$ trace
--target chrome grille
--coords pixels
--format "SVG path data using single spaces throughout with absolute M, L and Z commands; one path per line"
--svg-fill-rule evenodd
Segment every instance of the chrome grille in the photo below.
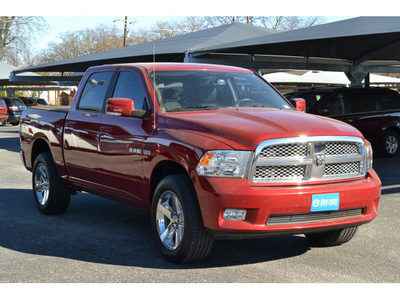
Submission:
M 357 178 L 365 175 L 365 145 L 362 139 L 357 137 L 335 136 L 323 136 L 321 137 L 300 137 L 276 139 L 268 140 L 260 143 L 256 150 L 252 165 L 250 169 L 248 179 L 253 182 L 295 182 Z

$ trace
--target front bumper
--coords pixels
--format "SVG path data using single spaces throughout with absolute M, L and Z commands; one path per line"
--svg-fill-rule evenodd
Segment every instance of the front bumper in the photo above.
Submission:
M 341 228 L 356 226 L 372 221 L 377 215 L 377 210 L 380 198 L 381 182 L 375 171 L 371 170 L 366 178 L 359 180 L 336 183 L 332 183 L 292 186 L 263 186 L 252 184 L 246 179 L 213 178 L 199 177 L 195 182 L 195 186 L 203 219 L 204 226 L 217 238 L 226 238 L 233 237 L 238 238 L 255 237 L 269 235 L 281 235 L 331 230 Z M 362 213 L 358 215 L 342 215 L 330 218 L 326 216 L 322 219 L 314 218 L 315 214 L 311 212 L 312 194 L 339 193 L 340 199 L 339 212 L 360 209 Z M 223 215 L 226 208 L 247 209 L 245 221 L 224 220 Z M 312 215 L 304 221 L 288 222 L 273 224 L 267 223 L 268 217 L 273 216 L 277 217 L 291 215 L 295 216 Z

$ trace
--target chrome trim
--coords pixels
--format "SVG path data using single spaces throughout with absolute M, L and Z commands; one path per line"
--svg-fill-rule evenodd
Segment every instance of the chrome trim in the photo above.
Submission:
M 359 137 L 343 136 L 300 136 L 302 137 L 281 138 L 262 141 L 257 147 L 252 159 L 248 174 L 249 181 L 257 183 L 278 183 L 280 182 L 297 183 L 313 181 L 318 181 L 359 178 L 365 177 L 366 171 L 366 157 L 365 144 L 363 139 Z M 257 167 L 276 167 L 304 166 L 305 170 L 303 178 L 294 180 L 289 176 L 287 180 L 283 179 L 271 180 L 258 180 L 254 178 Z M 264 157 L 260 157 L 262 150 L 267 147 L 280 146 L 297 145 L 300 144 L 306 144 L 307 148 L 307 152 L 306 157 L 297 155 L 292 157 L 272 157 L 267 159 Z M 328 175 L 324 176 L 324 172 L 327 165 L 338 164 L 345 164 L 348 163 L 360 163 L 360 172 L 355 176 Z M 330 154 L 326 155 L 326 145 L 329 143 L 351 143 L 357 145 L 357 154 L 352 153 L 335 155 Z

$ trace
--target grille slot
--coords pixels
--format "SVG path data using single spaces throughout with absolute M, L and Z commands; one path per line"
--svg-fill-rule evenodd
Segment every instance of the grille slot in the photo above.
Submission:
M 352 163 L 347 163 L 327 164 L 325 167 L 324 173 L 323 177 L 327 177 L 334 176 L 332 177 L 343 176 L 356 176 L 361 173 L 360 172 L 360 162 L 350 162 Z
M 335 136 L 324 136 L 322 137 L 299 137 L 268 140 L 260 143 L 256 150 L 254 159 L 249 171 L 249 180 L 258 183 L 294 182 L 344 179 L 361 177 L 365 175 L 365 166 L 364 161 L 365 145 L 363 140 L 357 137 Z
M 356 208 L 354 209 L 343 210 L 333 211 L 320 212 L 306 213 L 294 214 L 282 215 L 270 215 L 267 220 L 266 225 L 280 225 L 302 223 L 317 222 L 321 221 L 343 219 L 345 218 L 360 217 L 364 215 L 365 208 Z
M 299 144 L 281 145 L 275 145 L 263 148 L 263 149 L 260 154 L 260 158 L 262 159 L 267 158 L 278 158 L 299 157 L 306 157 L 307 155 L 307 144 L 303 143 L 304 144 L 297 143 Z
M 330 142 L 326 144 L 326 155 L 329 156 L 338 156 L 343 155 L 347 156 L 352 155 L 356 155 L 361 154 L 358 145 L 357 145 L 353 143 L 335 142 Z
M 274 180 L 278 181 L 291 179 L 294 180 L 298 180 L 303 178 L 304 174 L 305 166 L 264 166 L 260 167 L 257 167 L 254 175 L 259 181 L 265 178 L 271 181 Z

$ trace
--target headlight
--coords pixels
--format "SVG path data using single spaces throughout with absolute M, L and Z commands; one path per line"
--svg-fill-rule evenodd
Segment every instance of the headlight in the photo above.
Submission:
M 373 168 L 373 154 L 372 147 L 369 143 L 369 145 L 367 145 L 365 151 L 366 149 L 366 170 L 367 172 Z
M 196 169 L 197 173 L 201 176 L 220 177 L 245 178 L 247 175 L 248 168 L 251 156 L 252 156 L 253 152 L 249 151 L 234 151 L 223 150 L 219 151 L 209 151 L 204 154 L 199 163 Z

